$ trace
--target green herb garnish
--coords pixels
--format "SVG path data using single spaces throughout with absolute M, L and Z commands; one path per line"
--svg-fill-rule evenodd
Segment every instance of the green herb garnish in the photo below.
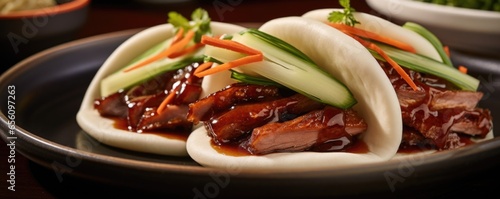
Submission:
M 182 28 L 185 30 L 191 30 L 195 31 L 195 35 L 194 40 L 198 44 L 201 40 L 202 35 L 204 35 L 208 33 L 211 33 L 210 24 L 211 19 L 210 18 L 207 11 L 203 9 L 199 8 L 198 7 L 191 15 L 191 22 L 179 13 L 175 12 L 169 12 L 168 14 L 168 18 L 169 16 L 168 22 L 178 29 Z
M 418 1 L 430 3 L 443 5 L 448 6 L 458 7 L 465 8 L 482 10 L 491 11 L 495 11 L 500 12 L 500 0 L 416 0 Z
M 356 104 L 356 100 L 350 91 L 345 85 L 323 70 L 317 65 L 305 54 L 293 46 L 278 38 L 271 35 L 255 29 L 249 29 L 238 34 L 234 34 L 232 40 L 252 49 L 257 49 L 264 56 L 263 60 L 251 65 L 251 67 L 245 66 L 234 69 L 239 73 L 232 73 L 232 77 L 240 81 L 257 84 L 269 84 L 275 82 L 304 95 L 310 98 L 329 105 L 341 108 L 349 108 Z M 246 55 L 242 53 L 217 47 L 209 47 L 205 49 L 205 56 L 212 57 L 225 63 L 240 59 Z
M 356 10 L 350 6 L 350 0 L 339 0 L 340 5 L 345 8 L 344 9 L 343 11 L 334 11 L 330 13 L 328 19 L 330 22 L 337 23 L 341 23 L 350 26 L 354 26 L 355 24 L 359 24 L 361 23 L 354 18 L 353 13 Z
M 107 96 L 122 89 L 126 89 L 143 82 L 155 76 L 168 71 L 176 70 L 196 62 L 202 62 L 204 58 L 198 48 L 194 48 L 194 51 L 181 52 L 188 46 L 193 46 L 191 39 L 196 43 L 200 43 L 202 35 L 207 34 L 211 34 L 209 14 L 204 10 L 199 8 L 192 13 L 190 21 L 179 13 L 173 12 L 168 12 L 168 22 L 175 27 L 175 30 L 178 34 L 180 29 L 183 29 L 184 35 L 179 34 L 181 39 L 176 42 L 178 44 L 187 37 L 188 42 L 183 42 L 182 46 L 178 45 L 174 48 L 172 44 L 174 37 L 178 36 L 177 34 L 154 46 L 142 53 L 118 71 L 104 78 L 101 82 L 101 96 Z M 169 56 L 175 53 L 180 53 L 170 58 Z M 173 51 L 167 51 L 173 49 Z

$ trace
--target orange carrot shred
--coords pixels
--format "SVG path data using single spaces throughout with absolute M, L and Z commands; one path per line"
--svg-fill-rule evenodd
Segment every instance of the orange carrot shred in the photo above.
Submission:
M 185 48 L 185 46 L 193 39 L 195 32 L 191 30 L 186 33 L 185 37 L 180 40 L 172 45 L 168 48 L 158 54 L 143 61 L 125 70 L 124 71 L 124 72 L 128 72 L 136 69 L 151 63 L 165 57 L 167 57 L 176 52 L 180 51 Z
M 449 48 L 448 46 L 443 46 L 443 49 L 447 56 L 450 57 L 450 53 Z
M 157 114 L 161 114 L 164 111 L 168 104 L 172 102 L 176 95 L 176 91 L 177 93 L 180 87 L 181 86 L 177 86 L 177 87 L 171 90 L 170 92 L 162 102 L 157 109 Z
M 263 54 L 259 51 L 254 49 L 237 42 L 230 40 L 223 40 L 203 35 L 201 41 L 201 43 L 221 48 L 250 55 L 261 54 Z
M 195 44 L 189 47 L 183 49 L 183 50 L 176 52 L 175 52 L 168 56 L 168 57 L 172 59 L 172 58 L 176 58 L 183 55 L 191 53 L 195 51 L 204 46 L 204 44 L 198 43 L 196 44 Z
M 464 66 L 460 65 L 459 67 L 458 65 L 458 70 L 464 74 L 467 74 L 468 70 L 469 69 Z
M 175 44 L 176 43 L 182 39 L 183 38 L 184 30 L 181 26 L 178 31 L 174 37 L 174 39 L 172 41 L 171 45 Z
M 207 62 L 199 66 L 193 74 L 198 77 L 202 77 L 216 73 L 234 68 L 243 65 L 255 62 L 262 61 L 264 58 L 263 54 L 259 51 L 249 47 L 237 42 L 230 40 L 224 40 L 211 37 L 203 35 L 201 41 L 202 44 L 209 45 L 241 53 L 247 54 L 250 56 L 243 57 L 239 59 L 235 60 L 210 68 L 213 63 L 211 62 Z
M 206 62 L 198 66 L 195 70 L 193 74 L 195 74 L 196 77 L 196 73 L 197 74 L 208 69 L 209 68 L 213 65 L 213 62 Z
M 251 55 L 232 61 L 228 62 L 206 70 L 200 71 L 195 71 L 194 75 L 198 77 L 203 77 L 208 75 L 215 74 L 215 73 L 227 70 L 243 65 L 260 61 L 264 60 L 263 59 L 263 54 L 253 54 L 255 55 Z
M 357 28 L 343 24 L 335 23 L 328 23 L 331 27 L 335 28 L 344 32 L 359 36 L 360 37 L 366 38 L 382 42 L 401 49 L 412 53 L 416 53 L 416 50 L 410 45 L 406 43 L 387 37 L 368 31 Z
M 352 35 L 349 35 L 352 37 L 362 44 L 364 46 L 375 51 L 387 61 L 398 73 L 408 84 L 412 89 L 416 91 L 420 89 L 419 88 L 414 82 L 408 74 L 404 71 L 402 67 L 398 64 L 384 52 L 381 48 L 374 44 L 370 42 L 364 40 L 356 36 Z

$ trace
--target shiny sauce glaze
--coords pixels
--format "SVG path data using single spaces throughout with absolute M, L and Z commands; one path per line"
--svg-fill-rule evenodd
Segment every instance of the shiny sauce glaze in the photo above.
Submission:
M 369 151 L 368 147 L 364 141 L 356 138 L 355 139 L 344 137 L 339 137 L 341 138 L 331 140 L 323 145 L 319 144 L 318 148 L 307 150 L 304 151 L 317 152 L 345 152 L 362 154 L 363 153 L 368 153 Z M 242 156 L 255 155 L 250 152 L 245 144 L 241 142 L 234 142 L 219 144 L 221 143 L 216 143 L 211 139 L 211 144 L 212 148 L 216 150 L 218 153 L 230 156 Z M 343 146 L 342 149 L 338 149 L 341 146 Z M 331 150 L 333 149 L 337 149 L 339 150 Z
M 321 118 L 315 118 L 315 120 L 319 120 L 319 123 L 312 122 L 309 120 L 305 122 L 312 126 L 322 126 L 316 130 L 314 127 L 310 129 L 304 129 L 305 132 L 298 132 L 306 134 L 309 133 L 314 137 L 314 143 L 309 147 L 296 151 L 288 149 L 273 151 L 270 153 L 283 152 L 298 152 L 302 151 L 321 152 L 339 152 L 362 153 L 366 153 L 369 151 L 365 142 L 359 139 L 357 135 L 353 136 L 346 132 L 349 127 L 347 123 L 353 124 L 357 127 L 359 122 L 347 121 L 344 111 L 340 109 L 326 107 L 322 113 L 324 113 Z M 229 142 L 217 142 L 212 139 L 211 142 L 212 147 L 217 151 L 222 154 L 233 156 L 262 155 L 253 151 L 250 139 L 252 132 L 247 132 L 243 138 Z M 266 112 L 278 112 L 278 110 L 266 110 Z M 277 128 L 276 136 L 282 136 Z M 273 124 L 278 124 L 285 121 L 281 120 Z M 301 140 L 300 136 L 295 139 Z M 293 118 L 288 118 L 288 120 L 295 119 Z M 264 155 L 269 153 L 268 151 Z
M 134 133 L 145 134 L 152 134 L 166 138 L 171 139 L 177 140 L 186 141 L 188 137 L 191 132 L 190 130 L 176 130 L 168 129 L 149 131 L 136 131 L 132 130 L 128 124 L 128 123 L 127 119 L 123 118 L 108 118 L 113 120 L 114 122 L 114 128 Z
M 439 111 L 431 109 L 428 104 L 434 93 L 445 91 L 454 91 L 459 90 L 456 86 L 441 78 L 432 75 L 415 72 L 410 70 L 406 70 L 407 72 L 421 90 L 422 88 L 426 96 L 418 101 L 406 106 L 401 105 L 404 126 L 403 139 L 399 149 L 399 153 L 411 153 L 429 150 L 439 150 L 463 147 L 475 143 L 471 140 L 472 136 L 451 131 L 450 127 L 460 121 L 460 117 L 467 117 L 465 114 L 472 112 L 472 114 L 481 114 L 481 118 L 482 122 L 478 122 L 477 128 L 484 132 L 479 137 L 486 135 L 491 129 L 491 115 L 482 113 L 475 110 L 464 110 L 464 108 L 447 108 Z M 393 68 L 384 62 L 380 62 L 380 64 L 388 76 L 396 92 L 403 91 L 411 89 L 405 81 L 397 74 Z M 438 132 L 428 133 L 433 131 L 419 132 L 406 124 L 414 125 L 415 121 L 419 122 L 423 129 L 427 127 L 437 127 Z M 429 139 L 430 136 L 434 139 Z
M 135 133 L 154 134 L 172 139 L 182 140 L 186 140 L 192 129 L 193 124 L 187 121 L 188 104 L 198 100 L 201 93 L 201 85 L 202 79 L 193 75 L 194 71 L 200 63 L 192 63 L 182 68 L 161 74 L 129 89 L 120 91 L 109 96 L 94 101 L 94 106 L 102 116 L 114 120 L 114 127 L 118 129 L 124 130 Z M 157 109 L 166 97 L 173 92 L 175 92 L 174 98 L 169 103 L 164 111 L 158 114 Z
M 405 106 L 401 106 L 402 112 L 406 119 L 421 122 L 425 126 L 437 126 L 440 130 L 437 135 L 422 133 L 412 127 L 404 125 L 403 138 L 398 151 L 400 153 L 416 153 L 431 150 L 441 150 L 449 148 L 456 148 L 468 145 L 473 144 L 472 136 L 450 131 L 451 126 L 455 124 L 459 121 L 458 117 L 464 117 L 467 111 L 462 108 L 447 108 L 443 110 L 436 111 L 429 107 L 429 103 L 434 93 L 459 90 L 456 86 L 441 78 L 435 76 L 407 70 L 407 73 L 412 77 L 422 93 L 415 93 L 420 96 L 424 93 L 424 97 L 413 101 Z M 348 134 L 336 138 L 326 139 L 320 138 L 325 135 L 319 132 L 318 137 L 313 145 L 302 151 L 327 152 L 339 151 L 355 153 L 365 153 L 369 152 L 367 145 L 361 140 Z M 232 156 L 238 156 L 257 155 L 248 148 L 248 136 L 237 141 L 220 143 L 212 141 L 211 146 L 220 153 Z M 383 62 L 380 63 L 388 76 L 396 92 L 412 90 L 408 85 L 394 69 Z M 479 122 L 477 127 L 483 132 L 488 132 L 492 126 L 487 123 L 491 123 L 491 117 L 486 113 L 483 118 L 484 122 Z M 335 117 L 337 113 L 325 115 L 325 120 L 330 120 Z M 449 139 L 454 139 L 451 147 L 446 145 Z M 438 136 L 432 139 L 424 136 Z M 278 110 L 265 110 L 268 112 L 275 112 Z M 246 132 L 247 135 L 252 133 Z
M 422 136 L 419 132 L 415 130 L 405 126 L 403 130 L 403 139 L 401 145 L 399 146 L 398 153 L 408 154 L 417 153 L 423 152 L 431 150 L 439 150 L 437 146 L 433 143 L 433 141 Z M 459 142 L 465 146 L 470 145 L 475 143 L 476 142 L 472 141 L 472 137 L 467 135 L 458 134 Z

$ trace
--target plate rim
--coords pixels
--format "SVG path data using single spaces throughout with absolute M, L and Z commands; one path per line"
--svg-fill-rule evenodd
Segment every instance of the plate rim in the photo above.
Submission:
M 421 21 L 421 19 L 415 17 L 415 15 L 409 14 L 416 12 L 439 16 L 449 15 L 453 16 L 453 20 L 450 19 L 446 20 L 436 20 L 428 21 L 427 23 L 437 26 L 449 27 L 456 30 L 461 30 L 473 32 L 483 33 L 500 34 L 500 26 L 488 26 L 488 28 L 481 26 L 486 21 L 490 24 L 494 24 L 500 20 L 500 12 L 489 11 L 474 9 L 457 7 L 447 6 L 411 0 L 366 0 L 367 4 L 373 9 L 389 17 L 393 18 L 395 17 L 411 21 Z M 473 26 L 463 26 L 463 22 L 468 22 Z M 399 9 L 399 14 L 393 11 Z
M 63 145 L 46 139 L 30 132 L 21 127 L 16 126 L 17 137 L 23 139 L 28 143 L 52 152 L 60 153 L 60 155 L 69 154 L 75 154 L 82 158 L 82 160 L 126 168 L 143 169 L 147 172 L 155 173 L 169 171 L 166 173 L 179 172 L 182 174 L 199 175 L 205 176 L 212 172 L 220 171 L 220 169 L 199 166 L 171 164 L 128 159 L 119 157 L 89 152 L 79 149 Z M 238 174 L 238 178 L 247 179 L 270 179 L 279 178 L 280 180 L 293 179 L 329 179 L 346 176 L 353 174 L 363 174 L 375 172 L 395 171 L 401 163 L 401 160 L 392 159 L 385 162 L 372 163 L 363 165 L 358 165 L 348 168 L 341 168 L 329 170 L 296 172 L 273 173 L 252 171 Z M 19 75 L 35 66 L 27 64 L 33 62 L 45 56 L 71 47 L 75 47 L 90 43 L 118 37 L 130 36 L 141 29 L 128 30 L 120 31 L 89 37 L 59 45 L 36 54 L 22 61 L 11 68 L 0 76 L 0 85 L 5 85 Z M 432 154 L 425 155 L 426 160 L 424 165 L 430 166 L 440 162 L 444 156 L 459 158 L 464 156 L 468 157 L 474 155 L 474 152 L 479 152 L 493 148 L 500 148 L 500 136 L 486 141 L 459 149 Z M 0 118 L 2 131 L 8 129 L 8 119 L 2 111 Z M 7 132 L 3 132 L 0 135 L 5 142 L 7 139 Z M 26 155 L 32 160 L 40 164 L 39 160 L 35 160 L 30 155 Z M 25 151 L 20 152 L 25 155 Z M 20 149 L 25 148 L 21 146 Z

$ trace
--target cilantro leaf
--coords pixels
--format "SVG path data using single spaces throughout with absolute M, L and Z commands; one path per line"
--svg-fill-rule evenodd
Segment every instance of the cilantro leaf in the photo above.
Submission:
M 192 14 L 191 15 L 191 21 L 190 21 L 186 18 L 180 14 L 176 12 L 169 12 L 168 14 L 169 20 L 168 18 L 168 23 L 172 24 L 177 30 L 176 31 L 180 28 L 182 28 L 186 31 L 190 30 L 195 31 L 195 35 L 194 40 L 198 44 L 201 40 L 202 35 L 211 33 L 210 24 L 211 19 L 210 18 L 207 11 L 203 10 L 205 9 L 197 8 L 199 9 L 194 10 Z
M 201 39 L 202 35 L 211 33 L 210 24 L 211 19 L 210 18 L 207 11 L 204 10 L 200 8 L 198 8 L 192 13 L 191 17 L 193 22 L 194 22 L 193 29 L 196 29 L 195 39 L 194 39 L 197 43 L 201 41 Z
M 350 8 L 350 0 L 339 0 L 339 4 L 343 7 L 346 8 Z
M 190 29 L 191 27 L 189 23 L 188 19 L 187 19 L 180 14 L 176 12 L 169 12 L 168 14 L 169 20 L 168 18 L 168 23 L 172 24 L 174 27 L 179 28 L 181 27 L 185 29 Z
M 360 24 L 360 22 L 356 20 L 353 14 L 356 10 L 350 6 L 350 0 L 339 0 L 340 6 L 344 7 L 343 11 L 334 11 L 329 14 L 328 19 L 330 22 L 337 23 L 341 23 L 346 25 L 353 26 L 356 24 Z

